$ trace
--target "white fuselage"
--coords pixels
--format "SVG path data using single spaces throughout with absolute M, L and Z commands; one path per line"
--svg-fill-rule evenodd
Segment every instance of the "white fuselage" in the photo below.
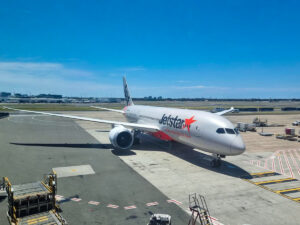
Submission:
M 193 110 L 159 107 L 136 105 L 124 107 L 124 114 L 129 122 L 142 124 L 155 125 L 159 127 L 161 131 L 157 132 L 156 136 L 166 140 L 172 140 L 212 153 L 220 155 L 237 155 L 242 154 L 245 150 L 245 146 L 240 134 L 235 130 L 233 125 L 230 121 L 223 117 L 209 112 Z

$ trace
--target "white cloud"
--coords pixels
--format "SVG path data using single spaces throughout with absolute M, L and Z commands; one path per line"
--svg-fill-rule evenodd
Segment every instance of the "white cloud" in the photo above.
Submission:
M 176 83 L 190 83 L 192 81 L 186 80 L 180 80 L 176 81 Z
M 199 85 L 195 85 L 197 86 L 175 86 L 172 88 L 179 89 L 197 89 L 210 88 L 205 86 Z
M 67 68 L 63 64 L 55 63 L 34 63 L 30 62 L 26 63 L 22 62 L 0 62 L 0 91 L 5 91 L 27 93 L 31 94 L 46 93 L 53 93 L 76 96 L 112 96 L 116 95 L 116 86 L 100 83 L 95 81 L 96 76 L 91 72 L 89 71 Z
M 266 87 L 256 87 L 255 84 L 243 81 L 243 85 L 231 87 L 233 85 L 228 83 L 223 86 L 219 83 L 206 83 L 202 86 L 200 82 L 179 80 L 167 83 L 167 79 L 162 79 L 162 82 L 151 82 L 155 77 L 163 77 L 166 73 L 175 78 L 178 74 L 172 74 L 172 71 L 166 71 L 146 70 L 142 67 L 136 67 L 118 68 L 107 70 L 92 71 L 68 67 L 60 63 L 55 63 L 43 62 L 39 63 L 33 62 L 0 62 L 0 91 L 16 92 L 30 94 L 50 93 L 61 94 L 67 96 L 85 96 L 122 97 L 123 95 L 121 75 L 127 70 L 130 77 L 136 76 L 139 80 L 138 85 L 133 82 L 135 81 L 129 78 L 129 87 L 134 97 L 142 97 L 150 95 L 154 96 L 175 97 L 206 97 L 210 96 L 215 97 L 266 97 L 271 96 L 276 97 L 280 96 L 285 97 L 295 97 L 299 96 L 300 90 L 297 86 L 289 87 L 280 86 L 276 84 L 281 88 L 277 88 L 272 85 L 266 85 Z M 186 74 L 190 71 L 179 71 L 179 74 Z
M 85 77 L 89 76 L 92 77 L 93 75 L 91 72 L 82 70 L 74 69 L 70 69 L 63 66 L 63 64 L 57 63 L 49 63 L 45 62 L 41 63 L 23 62 L 0 62 L 0 72 L 2 73 L 6 72 L 16 74 L 29 74 L 52 77 L 59 77 L 63 76 L 74 77 Z

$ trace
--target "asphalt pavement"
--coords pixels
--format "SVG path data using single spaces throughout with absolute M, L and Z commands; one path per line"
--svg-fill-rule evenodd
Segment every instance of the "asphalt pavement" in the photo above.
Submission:
M 168 198 L 156 188 L 126 164 L 112 151 L 110 145 L 100 143 L 72 120 L 45 116 L 39 116 L 13 114 L 10 118 L 0 119 L 0 177 L 7 176 L 13 184 L 23 184 L 38 181 L 53 168 L 73 166 L 89 165 L 96 174 L 91 174 L 58 178 L 58 193 L 62 198 L 61 205 L 63 217 L 71 224 L 83 225 L 104 224 L 108 225 L 127 224 L 147 224 L 152 213 L 167 213 L 171 215 L 173 224 L 188 224 L 189 216 L 175 202 L 167 203 Z M 0 225 L 9 224 L 6 217 L 7 199 L 0 199 Z

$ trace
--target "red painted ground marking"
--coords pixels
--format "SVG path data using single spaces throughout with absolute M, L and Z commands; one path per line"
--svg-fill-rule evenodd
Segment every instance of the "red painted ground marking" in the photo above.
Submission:
M 222 223 L 218 221 L 218 219 L 211 216 L 207 216 L 210 218 L 213 225 L 225 225 L 223 224 Z M 191 216 L 192 212 L 190 210 L 190 208 L 187 208 L 186 212 L 190 214 Z M 205 219 L 205 216 L 204 215 L 200 216 Z
M 120 207 L 118 205 L 108 204 L 107 207 L 110 208 L 114 208 L 115 209 Z
M 124 207 L 125 210 L 134 209 L 137 207 L 134 205 L 130 206 L 128 206 Z
M 298 151 L 296 150 L 294 150 L 295 154 L 299 161 L 300 161 L 300 156 L 298 155 Z
M 268 159 L 266 159 L 265 162 L 264 168 L 267 169 L 268 167 Z
M 291 177 L 294 178 L 294 175 L 292 170 L 287 156 L 284 150 L 283 153 L 285 160 L 290 172 Z
M 278 161 L 280 166 L 281 174 L 284 174 L 284 171 L 281 159 L 280 152 L 278 156 Z
M 300 175 L 300 169 L 298 164 L 293 154 L 292 150 L 289 150 L 290 158 L 291 156 L 294 165 L 297 169 L 298 174 Z
M 178 205 L 182 204 L 182 203 L 176 200 L 172 199 L 166 201 L 169 203 L 174 203 Z
M 211 222 L 215 225 L 224 225 L 218 221 L 219 220 L 211 216 L 208 217 L 213 221 Z
M 149 202 L 151 203 L 147 203 L 146 206 L 154 206 L 160 204 L 157 202 Z
M 101 202 L 93 201 L 89 201 L 88 204 L 95 205 L 99 205 L 100 203 Z
M 77 198 L 71 198 L 72 201 L 78 202 L 82 200 L 83 199 Z

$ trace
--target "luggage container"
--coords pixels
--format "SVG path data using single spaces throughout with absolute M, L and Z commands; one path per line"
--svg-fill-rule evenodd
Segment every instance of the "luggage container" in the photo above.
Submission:
M 256 124 L 255 124 L 251 123 L 253 124 L 247 124 L 247 131 L 256 131 Z
M 248 131 L 247 130 L 247 124 L 246 123 L 238 122 L 236 127 L 239 131 L 244 132 Z
M 5 185 L 8 201 L 8 207 L 7 216 L 10 224 L 13 225 L 33 225 L 31 224 L 38 225 L 44 224 L 59 225 L 63 225 L 68 224 L 59 213 L 60 209 L 56 202 L 55 197 L 57 189 L 57 178 L 56 173 L 53 172 L 45 177 L 43 181 L 18 185 L 12 185 L 9 180 L 5 177 L 3 178 L 3 182 Z
M 295 136 L 295 129 L 293 128 L 285 128 L 285 133 L 286 135 L 290 135 Z

